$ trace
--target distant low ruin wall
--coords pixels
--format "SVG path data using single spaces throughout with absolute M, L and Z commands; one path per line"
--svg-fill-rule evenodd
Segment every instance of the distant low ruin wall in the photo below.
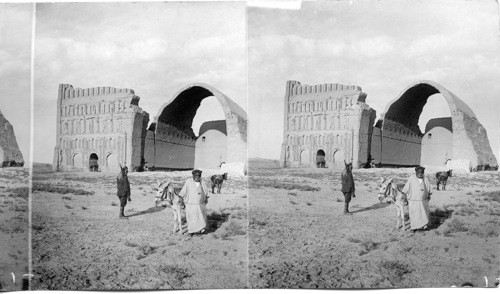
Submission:
M 451 160 L 452 156 L 453 144 L 453 134 L 448 130 L 442 127 L 437 126 L 431 129 L 423 135 L 422 141 L 421 160 L 421 165 L 445 165 L 448 160 Z
M 388 165 L 411 166 L 420 165 L 421 157 L 421 135 L 417 133 L 413 130 L 400 123 L 388 119 L 384 121 L 382 136 L 382 141 L 381 148 L 382 152 L 381 159 L 382 164 Z

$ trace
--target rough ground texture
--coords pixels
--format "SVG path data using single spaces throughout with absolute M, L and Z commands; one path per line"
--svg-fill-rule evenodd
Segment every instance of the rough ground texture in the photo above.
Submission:
M 29 232 L 28 227 L 28 197 L 29 193 L 28 186 L 28 169 L 16 167 L 10 168 L 0 168 L 0 291 L 10 291 L 21 290 L 27 287 L 26 281 L 23 287 L 23 274 L 28 274 L 28 236 Z
M 223 183 L 221 194 L 211 195 L 207 207 L 208 211 L 209 227 L 207 234 L 190 237 L 173 233 L 173 215 L 171 209 L 154 205 L 156 180 L 172 180 L 180 186 L 191 175 L 190 171 L 129 173 L 132 190 L 132 201 L 125 207 L 125 215 L 131 216 L 126 220 L 118 218 L 119 202 L 116 193 L 116 173 L 67 172 L 53 173 L 48 166 L 36 165 L 34 169 L 33 184 L 33 228 L 32 235 L 33 275 L 32 289 L 82 290 L 169 289 L 246 288 L 248 283 L 247 218 L 247 177 L 233 177 Z M 205 171 L 202 178 L 206 180 L 213 174 Z M 183 231 L 187 230 L 183 215 Z
M 343 196 L 340 191 L 340 172 L 324 169 L 303 169 L 253 168 L 250 164 L 249 239 L 250 287 L 263 288 L 350 288 L 441 287 L 460 286 L 467 282 L 471 283 L 476 287 L 486 287 L 484 276 L 489 280 L 488 287 L 494 287 L 496 278 L 500 276 L 499 267 L 500 184 L 498 172 L 485 172 L 454 176 L 448 179 L 447 191 L 435 191 L 434 171 L 425 170 L 433 186 L 433 194 L 430 204 L 432 223 L 428 231 L 410 232 L 408 220 L 406 225 L 407 231 L 396 230 L 395 207 L 385 203 L 379 203 L 377 195 L 380 176 L 390 176 L 402 183 L 413 173 L 413 169 L 379 169 L 353 170 L 357 196 L 351 203 L 352 215 L 343 215 Z

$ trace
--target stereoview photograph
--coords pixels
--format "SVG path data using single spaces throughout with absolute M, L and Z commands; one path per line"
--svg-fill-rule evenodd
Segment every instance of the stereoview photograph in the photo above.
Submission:
M 499 275 L 499 181 L 498 172 L 499 131 L 498 116 L 500 87 L 498 2 L 490 1 L 326 1 L 322 2 L 303 2 L 301 6 L 285 9 L 254 7 L 248 8 L 249 84 L 249 182 L 250 286 L 254 288 L 369 288 L 446 287 L 497 287 Z
M 33 175 L 32 290 L 112 290 L 246 288 L 248 279 L 246 153 L 247 139 L 246 90 L 245 3 L 214 3 L 73 3 L 37 4 L 35 50 L 35 142 Z

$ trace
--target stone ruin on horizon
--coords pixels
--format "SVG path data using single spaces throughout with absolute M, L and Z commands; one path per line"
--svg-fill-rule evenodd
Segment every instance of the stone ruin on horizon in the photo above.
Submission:
M 375 123 L 376 113 L 366 102 L 367 95 L 359 86 L 334 84 L 304 85 L 297 81 L 287 81 L 284 110 L 284 133 L 280 159 L 281 166 L 322 166 L 339 169 L 344 167 L 344 161 L 353 163 L 354 168 L 373 165 L 384 166 L 446 166 L 450 169 L 455 169 L 468 171 L 486 166 L 499 167 L 490 146 L 486 131 L 468 105 L 442 86 L 432 81 L 419 81 L 409 86 L 395 99 L 387 105 L 379 120 Z M 428 122 L 424 133 L 419 129 L 418 120 L 429 97 L 438 93 L 444 97 L 450 109 L 451 117 L 433 119 Z
M 23 156 L 19 148 L 14 132 L 13 126 L 9 122 L 3 115 L 0 110 L 0 151 L 1 167 L 24 166 L 24 161 Z
M 57 171 L 86 170 L 119 171 L 119 164 L 128 166 L 133 170 L 142 170 L 146 168 L 165 170 L 186 170 L 196 168 L 217 169 L 242 174 L 246 172 L 247 126 L 246 112 L 229 98 L 214 88 L 205 84 L 195 83 L 187 86 L 177 92 L 172 99 L 160 108 L 157 115 L 149 125 L 149 114 L 139 107 L 139 98 L 132 89 L 119 89 L 111 87 L 99 87 L 84 89 L 75 88 L 67 83 L 59 85 L 57 105 L 57 137 L 54 152 L 53 169 Z M 192 127 L 193 118 L 203 99 L 213 96 L 217 98 L 225 114 L 225 120 L 205 123 L 201 127 L 199 137 L 195 136 Z

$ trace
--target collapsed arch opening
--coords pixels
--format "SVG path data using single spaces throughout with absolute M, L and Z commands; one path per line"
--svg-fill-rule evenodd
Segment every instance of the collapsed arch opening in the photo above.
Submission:
M 186 135 L 194 138 L 196 137 L 192 128 L 192 123 L 197 111 L 201 104 L 202 100 L 213 95 L 213 93 L 203 87 L 195 86 L 181 92 L 171 103 L 170 103 L 162 110 L 160 115 L 158 118 L 158 123 L 171 126 L 177 130 L 182 132 Z
M 451 125 L 451 117 L 440 120 L 432 120 L 429 126 L 432 130 L 428 130 L 432 136 L 425 136 L 426 131 L 422 132 L 419 126 L 419 120 L 426 104 L 431 96 L 441 93 L 439 88 L 429 83 L 418 83 L 408 88 L 397 100 L 390 103 L 383 118 L 382 129 L 382 144 L 381 142 L 382 154 L 381 159 L 382 163 L 387 165 L 410 166 L 422 165 L 423 163 L 433 165 L 441 165 L 445 161 L 444 157 L 439 164 L 436 161 L 439 156 L 434 151 L 440 148 L 442 144 L 432 144 L 435 142 L 439 142 L 435 139 L 446 135 L 431 126 L 437 126 L 445 121 Z M 451 102 L 445 99 L 449 107 Z M 450 136 L 446 136 L 447 140 L 450 141 Z
M 419 84 L 408 89 L 400 98 L 390 105 L 388 111 L 386 112 L 384 121 L 389 120 L 400 125 L 402 130 L 405 130 L 419 135 L 421 134 L 418 122 L 423 109 L 426 104 L 429 97 L 440 92 L 439 90 L 428 84 Z
M 457 160 L 467 161 L 471 167 L 489 162 L 496 162 L 492 154 L 484 129 L 471 109 L 454 94 L 442 86 L 432 81 L 419 81 L 408 87 L 395 99 L 389 103 L 382 115 L 382 119 L 374 126 L 374 130 L 371 140 L 371 154 L 375 164 L 390 166 L 443 165 L 450 161 Z M 423 133 L 419 126 L 419 119 L 429 98 L 436 94 L 443 97 L 449 110 L 450 117 L 435 117 L 428 122 Z
M 182 89 L 168 102 L 161 107 L 156 118 L 147 131 L 145 149 L 145 163 L 157 169 L 186 169 L 201 168 L 216 169 L 220 167 L 222 163 L 238 161 L 244 162 L 246 157 L 246 115 L 243 110 L 227 97 L 213 87 L 203 84 L 193 84 Z M 199 127 L 199 132 L 193 129 L 195 117 L 207 111 L 201 107 L 203 102 L 209 101 L 213 97 L 222 110 L 223 119 L 204 121 Z

